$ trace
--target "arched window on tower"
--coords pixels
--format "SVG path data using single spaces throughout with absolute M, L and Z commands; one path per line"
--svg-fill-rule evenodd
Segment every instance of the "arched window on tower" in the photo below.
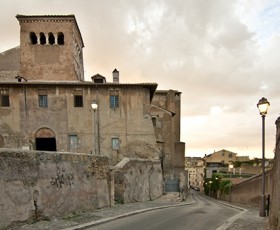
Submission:
M 46 43 L 46 39 L 45 34 L 41 32 L 40 35 L 40 44 L 45 45 Z
M 55 38 L 53 34 L 53 33 L 50 32 L 48 35 L 49 43 L 51 45 L 55 44 Z
M 64 45 L 64 34 L 61 32 L 59 32 L 58 35 L 58 42 L 57 40 L 58 44 L 59 45 Z
M 30 40 L 32 45 L 33 43 L 33 45 L 38 43 L 37 37 L 35 33 L 34 32 L 30 32 Z

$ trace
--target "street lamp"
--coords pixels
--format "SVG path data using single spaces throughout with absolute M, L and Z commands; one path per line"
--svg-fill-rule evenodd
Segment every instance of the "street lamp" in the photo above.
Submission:
M 91 106 L 93 110 L 94 114 L 94 142 L 95 154 L 97 154 L 98 153 L 99 155 L 99 151 L 97 150 L 99 150 L 98 146 L 97 135 L 98 135 L 97 131 L 96 118 L 97 116 L 95 112 L 97 111 L 98 107 L 98 105 L 94 99 L 91 103 Z
M 264 99 L 264 97 L 260 99 L 257 105 L 258 108 L 261 116 L 262 118 L 262 189 L 261 198 L 260 211 L 259 215 L 260 217 L 264 217 L 266 216 L 265 209 L 265 205 L 266 201 L 265 196 L 265 117 L 267 113 L 270 104 L 265 97 Z
M 98 105 L 94 99 L 91 103 L 91 106 L 94 112 L 97 110 L 98 106 Z

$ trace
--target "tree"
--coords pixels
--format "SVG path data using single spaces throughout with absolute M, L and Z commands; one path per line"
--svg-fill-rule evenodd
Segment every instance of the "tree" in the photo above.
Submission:
M 227 195 L 229 194 L 231 189 L 232 183 L 230 180 L 222 180 L 220 184 L 220 190 L 222 194 L 227 194 Z

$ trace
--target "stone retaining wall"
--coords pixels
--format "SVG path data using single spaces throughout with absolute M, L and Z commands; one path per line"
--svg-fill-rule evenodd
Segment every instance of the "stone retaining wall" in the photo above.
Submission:
M 29 219 L 33 219 L 48 218 L 52 216 L 64 215 L 72 212 L 92 210 L 113 204 L 113 180 L 109 168 L 109 162 L 107 157 L 95 156 L 83 154 L 76 154 L 52 152 L 42 152 L 8 149 L 0 149 L 0 229 L 3 229 L 15 221 L 25 221 Z
M 280 117 L 279 117 L 276 122 L 276 144 L 274 161 L 273 170 L 273 183 L 272 187 L 271 204 L 269 219 L 269 229 L 271 230 L 275 230 L 280 229 Z
M 114 171 L 115 193 L 115 200 L 120 203 L 142 202 L 149 200 L 153 200 L 163 195 L 163 180 L 161 166 L 160 161 L 153 160 L 139 159 L 124 158 L 119 164 L 115 166 Z

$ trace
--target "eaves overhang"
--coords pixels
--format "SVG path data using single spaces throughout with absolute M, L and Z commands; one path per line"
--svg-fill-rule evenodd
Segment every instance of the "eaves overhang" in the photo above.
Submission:
M 88 81 L 36 81 L 26 80 L 28 81 L 20 82 L 8 82 L 6 81 L 0 82 L 0 87 L 3 86 L 12 86 L 16 87 L 23 86 L 52 86 L 73 87 L 93 87 L 97 88 L 116 87 L 120 87 L 118 88 L 125 87 L 141 87 L 149 90 L 150 94 L 150 103 L 152 100 L 155 92 L 158 85 L 157 83 L 96 83 Z

